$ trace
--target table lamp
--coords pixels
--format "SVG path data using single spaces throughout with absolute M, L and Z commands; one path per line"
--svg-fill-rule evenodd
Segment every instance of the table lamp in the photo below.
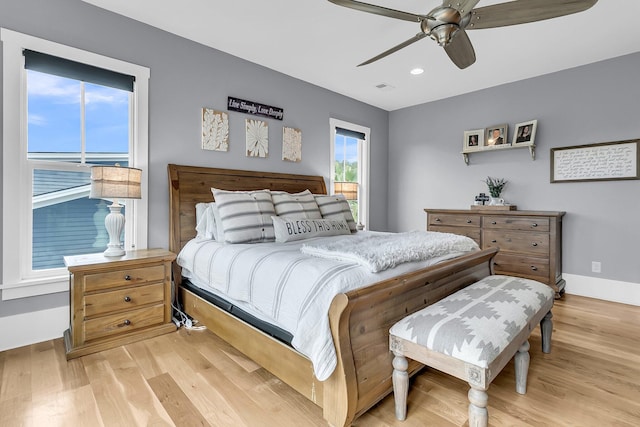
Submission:
M 90 198 L 103 199 L 113 199 L 113 203 L 109 206 L 110 212 L 105 219 L 105 224 L 109 237 L 109 242 L 107 248 L 104 253 L 104 256 L 111 257 L 124 255 L 125 251 L 120 244 L 120 236 L 125 223 L 125 218 L 121 211 L 122 205 L 118 204 L 118 199 L 141 199 L 141 178 L 142 170 L 134 168 L 121 167 L 117 164 L 113 166 L 93 166 L 91 169 L 91 181 Z

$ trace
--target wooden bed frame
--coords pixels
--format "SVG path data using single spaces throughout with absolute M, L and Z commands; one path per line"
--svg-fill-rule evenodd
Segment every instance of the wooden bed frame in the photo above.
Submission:
M 389 351 L 388 329 L 398 320 L 438 300 L 491 274 L 492 259 L 497 249 L 477 252 L 336 296 L 331 304 L 329 318 L 339 366 L 326 381 L 320 382 L 315 378 L 310 360 L 294 349 L 238 319 L 180 286 L 177 292 L 187 314 L 196 318 L 216 334 L 322 408 L 324 417 L 330 426 L 347 426 L 392 391 L 392 355 Z M 213 201 L 211 187 L 232 190 L 270 189 L 297 192 L 308 189 L 317 194 L 327 194 L 323 177 L 174 165 L 168 164 L 170 203 L 170 250 L 176 254 L 191 239 L 195 237 L 195 203 Z M 180 268 L 174 264 L 174 277 L 177 285 L 181 284 Z M 408 369 L 411 375 L 423 366 L 413 361 Z

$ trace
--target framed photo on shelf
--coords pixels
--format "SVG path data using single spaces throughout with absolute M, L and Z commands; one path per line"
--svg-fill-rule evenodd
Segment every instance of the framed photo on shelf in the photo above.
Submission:
M 484 140 L 484 129 L 479 129 L 475 130 L 464 131 L 463 152 L 471 152 L 480 150 L 483 148 Z
M 502 124 L 485 128 L 485 135 L 484 148 L 490 148 L 502 146 L 508 146 L 512 145 L 508 141 L 507 136 L 508 130 L 508 124 Z
M 527 146 L 534 145 L 535 137 L 537 126 L 537 120 L 532 120 L 516 124 L 513 136 L 512 145 L 515 146 Z

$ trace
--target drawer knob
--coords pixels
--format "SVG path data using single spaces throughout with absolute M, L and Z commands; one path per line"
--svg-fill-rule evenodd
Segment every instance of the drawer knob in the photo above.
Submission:
M 439 218 L 435 218 L 435 220 L 433 221 L 437 222 L 441 222 L 441 219 Z
M 124 325 L 128 326 L 131 325 L 131 321 L 128 319 L 127 319 L 123 321 Z
M 539 245 L 535 242 L 533 242 L 532 245 L 533 246 L 535 247 Z
M 539 269 L 535 266 L 531 266 L 531 270 L 533 271 L 537 271 Z
M 125 296 L 124 299 L 125 302 L 131 302 L 131 297 L 129 296 Z
M 492 221 L 491 223 L 492 225 L 496 225 L 498 223 L 496 221 Z
M 490 242 L 495 243 L 498 241 L 494 239 Z
M 466 223 L 468 223 L 468 224 L 472 222 L 470 219 L 467 219 Z
M 532 223 L 532 227 L 536 227 L 539 225 L 536 223 Z
M 124 279 L 127 281 L 130 281 L 131 280 L 131 276 L 129 275 L 125 275 Z

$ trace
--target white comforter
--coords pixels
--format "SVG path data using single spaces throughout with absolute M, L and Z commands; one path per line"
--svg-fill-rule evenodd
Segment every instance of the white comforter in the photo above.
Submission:
M 321 382 L 330 376 L 336 365 L 336 358 L 327 315 L 331 302 L 335 295 L 461 255 L 464 252 L 454 252 L 421 261 L 407 262 L 375 274 L 353 261 L 318 258 L 301 252 L 301 245 L 312 242 L 324 244 L 345 236 L 319 238 L 287 243 L 226 244 L 210 240 L 191 240 L 178 255 L 178 263 L 183 269 L 183 275 L 196 285 L 204 289 L 226 297 L 243 309 L 288 331 L 293 335 L 292 346 L 311 360 L 316 376 Z M 359 232 L 355 236 L 387 233 Z M 477 249 L 477 244 L 468 245 L 471 250 Z

